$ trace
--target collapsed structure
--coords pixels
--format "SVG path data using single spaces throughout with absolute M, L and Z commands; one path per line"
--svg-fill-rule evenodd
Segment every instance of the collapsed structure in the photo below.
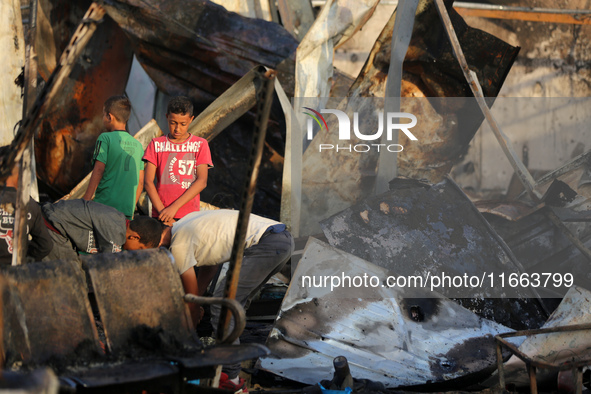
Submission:
M 2 163 L 4 167 L 22 154 L 26 140 L 34 135 L 38 177 L 53 197 L 75 198 L 84 187 L 76 185 L 88 174 L 92 146 L 100 131 L 97 121 L 105 98 L 124 89 L 133 54 L 159 89 L 169 95 L 186 94 L 203 110 L 191 130 L 217 142 L 221 170 L 214 177 L 203 199 L 229 207 L 239 207 L 236 170 L 248 160 L 247 130 L 254 127 L 252 108 L 263 85 L 249 70 L 263 66 L 277 71 L 277 97 L 270 121 L 255 211 L 278 217 L 282 198 L 291 211 L 281 213 L 301 237 L 322 231 L 330 245 L 309 238 L 265 346 L 203 348 L 193 336 L 176 282 L 151 301 L 144 300 L 140 313 L 127 315 L 140 301 L 121 288 L 120 303 L 111 296 L 115 279 L 133 271 L 144 274 L 168 269 L 164 253 L 143 256 L 124 253 L 111 261 L 85 262 L 100 314 L 93 318 L 84 281 L 76 267 L 53 265 L 23 266 L 3 275 L 5 367 L 50 365 L 76 390 L 122 384 L 151 385 L 175 392 L 186 389 L 183 379 L 214 377 L 216 365 L 264 356 L 260 368 L 309 385 L 331 377 L 334 358 L 346 356 L 354 378 L 381 382 L 388 388 L 415 386 L 428 389 L 524 385 L 536 390 L 535 368 L 547 367 L 555 373 L 544 373 L 539 382 L 554 381 L 559 369 L 572 369 L 574 386 L 581 387 L 589 356 L 589 342 L 578 331 L 507 341 L 502 336 L 540 328 L 588 330 L 589 249 L 588 152 L 535 182 L 505 139 L 489 110 L 517 56 L 518 49 L 489 34 L 470 28 L 454 10 L 451 1 L 415 1 L 414 23 L 401 33 L 395 12 L 379 36 L 356 80 L 332 71 L 331 60 L 323 56 L 362 27 L 378 5 L 370 0 L 351 8 L 349 19 L 329 17 L 346 9 L 340 1 L 328 2 L 310 31 L 317 33 L 329 25 L 328 35 L 307 35 L 301 43 L 277 23 L 245 18 L 204 0 L 187 5 L 177 1 L 104 1 L 99 5 L 40 2 L 38 28 L 39 74 L 48 84 L 14 141 L 15 155 Z M 299 134 L 304 128 L 298 102 L 291 106 L 285 99 L 306 92 L 304 80 L 321 92 L 334 92 L 326 103 L 352 115 L 355 99 L 386 95 L 388 81 L 400 81 L 400 112 L 419 114 L 419 144 L 412 144 L 402 132 L 396 141 L 406 148 L 397 158 L 398 177 L 389 183 L 389 191 L 373 196 L 381 168 L 378 152 L 362 155 L 350 150 L 338 156 L 317 155 L 319 144 L 338 145 L 335 119 L 331 117 L 304 149 Z M 512 202 L 473 202 L 448 175 L 466 153 L 471 140 L 485 118 L 500 139 L 524 189 Z M 425 286 L 366 286 L 358 291 L 306 284 L 303 277 L 368 274 L 376 278 L 422 276 L 426 273 L 445 272 L 454 276 L 483 276 L 476 292 L 462 293 Z M 33 334 L 31 315 L 41 316 L 62 303 L 80 321 L 78 342 L 61 325 Z M 571 274 L 573 280 L 550 289 L 527 283 L 506 291 L 483 279 L 518 277 L 546 272 Z M 57 11 L 83 23 L 73 37 L 102 20 L 83 52 L 67 33 L 72 30 Z M 386 72 L 395 57 L 396 32 L 411 36 L 399 76 Z M 156 316 L 153 312 L 158 299 L 175 299 L 174 315 Z M 39 290 L 48 303 L 31 310 L 24 300 Z M 544 360 L 568 346 L 571 353 L 556 365 L 541 365 Z M 130 380 L 111 378 L 110 368 L 123 362 L 126 366 Z M 149 138 L 162 132 L 153 121 L 137 137 Z M 377 117 L 364 117 L 363 130 L 374 130 Z M 46 295 L 66 288 L 67 302 Z M 145 365 L 131 363 L 136 351 L 143 354 Z M 130 335 L 139 349 L 124 349 Z M 100 338 L 94 320 L 101 321 L 104 338 Z M 158 285 L 145 278 L 148 293 Z M 164 327 L 163 322 L 176 321 L 175 327 Z M 61 49 L 66 51 L 61 61 L 56 61 Z M 219 194 L 230 196 L 213 202 Z

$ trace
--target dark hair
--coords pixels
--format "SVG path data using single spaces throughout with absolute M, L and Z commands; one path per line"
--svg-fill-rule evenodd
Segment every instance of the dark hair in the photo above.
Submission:
M 11 151 L 12 150 L 10 145 L 3 145 L 5 146 L 0 146 L 0 158 L 5 157 L 3 158 L 7 159 Z
M 183 115 L 188 114 L 189 116 L 193 116 L 193 105 L 190 99 L 184 96 L 178 96 L 172 98 L 169 102 L 167 108 L 167 114 L 179 114 Z
M 131 104 L 128 98 L 124 96 L 113 96 L 105 101 L 104 107 L 104 111 L 112 115 L 120 122 L 127 123 L 130 117 L 131 109 Z
M 140 238 L 140 242 L 150 248 L 155 248 L 159 245 L 164 227 L 159 221 L 153 218 L 145 216 L 136 216 L 131 222 L 130 220 L 129 228 L 138 234 Z

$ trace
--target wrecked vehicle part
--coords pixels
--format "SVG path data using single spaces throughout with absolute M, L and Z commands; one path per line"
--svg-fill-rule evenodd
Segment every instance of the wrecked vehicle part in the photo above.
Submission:
M 384 383 L 388 388 L 447 382 L 475 373 L 495 367 L 494 335 L 512 330 L 499 324 L 479 317 L 456 303 L 428 290 L 381 286 L 339 286 L 332 289 L 330 281 L 326 286 L 318 286 L 317 281 L 327 276 L 374 277 L 382 281 L 397 272 L 384 269 L 315 239 L 310 238 L 292 279 L 273 328 L 267 340 L 267 345 L 272 352 L 271 356 L 260 360 L 261 367 L 281 376 L 304 383 L 313 384 L 332 377 L 332 360 L 339 355 L 347 358 L 352 376 Z
M 591 336 L 589 332 L 591 328 L 591 316 L 588 312 L 591 308 L 591 292 L 583 288 L 574 286 L 567 293 L 561 303 L 541 329 L 555 329 L 552 333 L 534 335 L 528 332 L 516 332 L 510 335 L 522 335 L 527 337 L 517 350 L 534 361 L 549 364 L 560 367 L 564 363 L 581 363 L 585 365 L 591 365 Z M 510 384 L 520 387 L 528 387 L 530 382 L 525 363 L 514 354 L 510 359 L 503 364 L 503 377 L 505 384 Z M 558 373 L 557 368 L 545 368 L 541 367 L 536 369 L 536 380 L 541 387 L 550 387 L 555 384 Z M 498 385 L 499 381 L 498 371 L 484 383 L 490 386 Z M 561 331 L 572 326 L 582 326 L 587 325 L 587 330 L 579 331 Z M 503 339 L 508 337 L 502 334 Z
M 321 222 L 323 231 L 331 245 L 401 275 L 417 275 L 427 278 L 444 274 L 451 276 L 464 276 L 484 278 L 477 286 L 446 286 L 434 289 L 444 295 L 458 299 L 465 306 L 481 316 L 514 329 L 538 328 L 548 316 L 535 290 L 530 287 L 509 289 L 490 282 L 489 277 L 497 278 L 502 274 L 506 275 L 523 272 L 522 266 L 504 242 L 495 232 L 457 185 L 449 178 L 435 185 L 431 185 L 412 180 L 397 178 L 391 182 L 389 192 L 369 198 Z
M 49 188 L 48 192 L 55 197 L 60 197 L 68 192 L 92 170 L 91 159 L 96 139 L 104 130 L 102 119 L 103 104 L 108 97 L 124 92 L 132 60 L 132 52 L 121 30 L 111 18 L 105 16 L 81 56 L 75 61 L 75 65 L 51 106 L 47 107 L 43 113 L 35 140 L 35 151 L 37 163 L 38 178 Z M 39 5 L 45 8 L 39 13 L 45 15 L 50 19 L 40 26 L 48 24 L 57 25 L 52 36 L 44 37 L 43 42 L 48 41 L 54 42 L 55 51 L 59 50 L 69 24 L 59 18 L 64 18 L 63 9 L 78 14 L 77 8 L 85 6 L 77 3 L 63 7 L 59 4 L 42 1 Z M 49 52 L 40 58 L 39 67 L 41 75 L 55 70 L 55 60 Z M 74 32 L 69 31 L 68 40 Z
M 416 179 L 425 179 L 433 183 L 438 183 L 467 151 L 469 143 L 484 118 L 471 94 L 469 87 L 445 37 L 442 24 L 433 3 L 422 1 L 417 10 L 413 32 L 403 67 L 401 95 L 401 112 L 418 114 L 418 142 L 410 140 L 402 131 L 397 143 L 405 147 L 398 155 L 398 174 Z M 351 172 L 351 178 L 337 181 L 327 176 L 324 168 L 335 165 L 332 157 L 328 155 L 318 158 L 314 157 L 320 144 L 339 144 L 338 135 L 323 130 L 318 133 L 310 146 L 304 153 L 304 177 L 302 185 L 302 201 L 315 198 L 318 184 L 327 184 L 323 193 L 325 199 L 336 208 L 321 212 L 311 211 L 313 217 L 326 217 L 337 212 L 343 205 L 348 206 L 358 201 L 359 190 L 365 197 L 372 191 L 376 174 L 377 152 L 369 152 L 363 155 L 346 151 L 339 153 L 339 165 L 343 172 Z M 454 11 L 450 10 L 453 23 L 471 68 L 477 71 L 485 95 L 492 98 L 497 95 L 519 50 L 482 31 L 470 28 Z M 395 17 L 394 13 L 378 38 L 363 69 L 348 94 L 348 98 L 369 97 L 384 97 L 387 74 L 391 52 L 391 38 Z M 442 98 L 435 106 L 428 100 L 403 100 L 410 97 Z M 315 229 L 308 232 L 303 227 L 301 235 L 314 233 Z M 364 142 L 356 138 L 351 138 L 352 144 Z M 474 114 L 464 119 L 459 114 Z M 301 210 L 306 211 L 307 207 L 304 203 Z

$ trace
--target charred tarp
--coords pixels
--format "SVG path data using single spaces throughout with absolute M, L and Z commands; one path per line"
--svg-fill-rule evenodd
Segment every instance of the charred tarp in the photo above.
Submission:
M 447 286 L 438 290 L 449 297 L 460 298 L 461 303 L 481 316 L 515 329 L 536 328 L 543 324 L 547 316 L 534 291 L 530 289 L 514 289 L 513 293 L 491 284 L 488 274 L 498 279 L 498 274 L 523 272 L 522 268 L 502 239 L 498 236 L 459 187 L 449 178 L 433 186 L 417 181 L 397 178 L 390 183 L 390 191 L 367 199 L 327 219 L 320 224 L 331 245 L 401 275 L 419 275 L 424 278 L 443 273 L 453 276 L 476 276 L 483 279 L 476 288 Z
M 415 179 L 424 179 L 432 183 L 440 182 L 467 152 L 469 144 L 484 118 L 471 92 L 445 33 L 444 27 L 432 1 L 419 1 L 409 48 L 404 60 L 401 78 L 401 111 L 417 115 L 417 125 L 412 129 L 419 141 L 410 141 L 404 132 L 399 132 L 398 143 L 404 146 L 404 150 L 397 154 L 398 174 Z M 309 235 L 319 231 L 315 223 L 309 223 L 306 216 L 323 219 L 369 195 L 373 189 L 376 177 L 379 154 L 374 150 L 363 154 L 340 151 L 338 159 L 328 155 L 318 154 L 320 144 L 339 145 L 338 134 L 320 130 L 303 154 L 302 199 L 302 216 L 300 228 Z M 519 49 L 485 32 L 469 27 L 452 7 L 452 1 L 446 1 L 446 6 L 470 68 L 476 72 L 485 96 L 490 105 L 498 93 L 518 53 Z M 366 63 L 346 96 L 349 100 L 358 98 L 384 97 L 391 54 L 391 43 L 396 13 L 394 13 L 379 36 Z M 366 121 L 376 116 L 363 118 L 362 130 L 376 130 L 376 125 Z M 327 117 L 329 130 L 335 128 L 334 117 Z M 353 136 L 350 144 L 365 143 Z

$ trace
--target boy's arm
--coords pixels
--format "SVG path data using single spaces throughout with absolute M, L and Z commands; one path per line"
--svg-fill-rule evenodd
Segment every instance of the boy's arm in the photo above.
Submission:
M 144 186 L 144 179 L 145 175 L 144 174 L 144 170 L 140 170 L 139 175 L 139 181 L 136 194 L 136 198 L 135 202 L 137 206 L 137 204 L 140 196 L 143 190 Z
M 191 267 L 181 275 L 181 280 L 186 294 L 199 295 L 198 282 L 195 273 L 194 267 Z M 189 308 L 194 327 L 198 325 L 203 315 L 203 308 L 196 304 L 192 303 L 188 303 Z
M 184 205 L 190 201 L 202 191 L 207 186 L 208 168 L 209 168 L 207 164 L 202 164 L 197 167 L 196 171 L 197 175 L 195 180 L 189 188 L 170 205 L 159 212 L 159 220 L 165 222 L 174 218 L 179 209 Z
M 198 290 L 199 296 L 203 296 L 209 287 L 210 283 L 220 267 L 219 265 L 210 265 L 208 266 L 200 266 L 198 272 L 199 274 L 197 279 L 198 283 Z
M 157 212 L 161 212 L 164 209 L 164 205 L 161 200 L 156 189 L 154 182 L 155 177 L 156 173 L 156 165 L 150 162 L 146 162 L 145 166 L 144 177 L 144 188 L 146 191 L 154 208 Z
M 106 165 L 102 161 L 96 160 L 88 186 L 88 187 L 83 197 L 84 200 L 92 200 L 95 192 L 102 178 Z

